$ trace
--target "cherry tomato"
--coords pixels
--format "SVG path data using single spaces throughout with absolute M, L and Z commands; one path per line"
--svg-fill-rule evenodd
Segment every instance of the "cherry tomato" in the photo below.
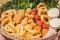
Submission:
M 39 15 L 35 15 L 35 20 L 40 20 L 40 16 Z
M 38 9 L 34 8 L 33 7 L 32 12 L 37 12 L 37 10 Z
M 38 26 L 42 26 L 44 23 L 45 22 L 41 20 L 37 20 L 36 23 Z
M 34 15 L 38 14 L 36 12 L 32 12 L 33 16 Z
M 43 24 L 43 28 L 48 29 L 49 28 L 49 24 Z

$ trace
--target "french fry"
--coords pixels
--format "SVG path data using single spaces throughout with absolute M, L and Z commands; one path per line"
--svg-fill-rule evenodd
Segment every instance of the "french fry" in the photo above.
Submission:
M 21 25 L 20 28 L 20 36 L 24 35 L 26 31 L 26 29 L 25 31 L 23 25 Z
M 6 26 L 2 28 L 5 29 L 6 32 L 8 29 L 8 31 L 13 33 L 14 32 L 12 28 L 7 25 L 4 25 Z
M 34 34 L 39 32 L 35 30 L 30 30 L 29 28 L 25 27 L 24 26 L 25 30 L 26 30 L 31 33 Z
M 10 22 L 9 25 L 14 31 L 14 32 L 18 31 L 16 29 L 16 26 L 14 26 L 14 22 Z

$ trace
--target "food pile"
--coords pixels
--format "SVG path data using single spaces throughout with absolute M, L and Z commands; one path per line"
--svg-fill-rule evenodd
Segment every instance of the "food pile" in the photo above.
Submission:
M 27 8 L 26 10 L 22 9 L 17 10 L 13 9 L 11 9 L 4 11 L 1 15 L 1 26 L 4 32 L 8 35 L 10 35 L 18 38 L 39 38 L 44 36 L 45 34 L 46 36 L 46 32 L 47 33 L 49 29 L 49 25 L 50 19 L 47 14 L 48 10 L 46 5 L 43 3 L 39 3 L 36 8 Z M 30 37 L 28 37 L 28 36 L 29 36 Z

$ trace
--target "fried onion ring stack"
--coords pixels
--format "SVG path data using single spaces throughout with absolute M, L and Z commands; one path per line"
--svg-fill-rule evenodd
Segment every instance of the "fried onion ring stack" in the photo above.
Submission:
M 41 21 L 42 19 L 45 23 L 49 23 L 50 19 L 47 14 L 48 10 L 46 5 L 43 3 L 39 3 L 37 6 L 38 11 L 38 15 L 42 16 L 41 17 Z

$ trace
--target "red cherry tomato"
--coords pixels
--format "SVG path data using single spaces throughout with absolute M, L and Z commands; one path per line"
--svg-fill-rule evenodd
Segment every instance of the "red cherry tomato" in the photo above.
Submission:
M 38 20 L 40 20 L 40 16 L 39 15 L 35 15 L 35 21 Z
M 38 26 L 42 26 L 44 23 L 45 22 L 41 20 L 37 20 L 36 23 Z
M 38 9 L 34 8 L 33 7 L 32 12 L 37 12 L 37 10 Z
M 49 28 L 49 24 L 43 24 L 43 28 L 48 29 Z
M 32 12 L 33 15 L 36 15 L 38 13 Z

